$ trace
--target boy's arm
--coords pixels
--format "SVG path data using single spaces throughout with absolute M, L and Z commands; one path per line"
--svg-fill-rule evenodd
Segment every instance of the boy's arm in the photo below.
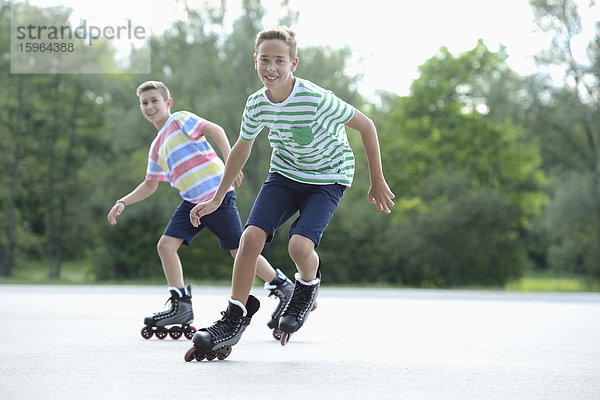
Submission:
M 369 190 L 368 199 L 369 202 L 376 205 L 378 209 L 388 214 L 392 211 L 388 208 L 394 205 L 393 200 L 395 197 L 384 178 L 381 161 L 380 151 L 376 128 L 372 120 L 358 110 L 355 110 L 354 116 L 346 125 L 351 128 L 359 131 L 366 154 L 369 166 L 369 171 L 371 186 Z
M 215 211 L 221 204 L 230 187 L 238 176 L 249 157 L 253 143 L 253 141 L 247 143 L 239 138 L 234 145 L 226 161 L 222 179 L 213 198 L 209 201 L 197 204 L 190 212 L 190 221 L 196 228 L 200 223 L 200 218 Z
M 112 225 L 117 224 L 116 217 L 120 215 L 127 205 L 130 205 L 145 199 L 154 193 L 158 187 L 159 181 L 154 181 L 146 180 L 141 183 L 132 191 L 128 194 L 117 201 L 113 206 L 109 212 L 107 216 L 109 223 Z
M 230 144 L 223 128 L 215 123 L 210 122 L 203 128 L 202 133 L 207 136 L 211 137 L 220 151 L 223 156 L 225 163 L 229 157 L 231 150 Z M 238 187 L 241 185 L 243 178 L 243 173 L 240 171 L 234 182 L 235 186 Z

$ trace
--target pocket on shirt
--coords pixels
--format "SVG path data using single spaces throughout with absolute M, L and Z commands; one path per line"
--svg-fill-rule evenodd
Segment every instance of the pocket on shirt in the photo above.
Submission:
M 296 127 L 292 126 L 291 130 L 294 141 L 300 145 L 307 145 L 312 142 L 314 138 L 314 134 L 309 126 Z

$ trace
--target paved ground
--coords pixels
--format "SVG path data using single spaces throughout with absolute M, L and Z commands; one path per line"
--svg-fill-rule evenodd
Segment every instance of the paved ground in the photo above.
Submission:
M 0 314 L 4 320 L 0 344 L 0 399 L 136 399 L 140 398 L 287 399 L 600 399 L 600 294 L 512 294 L 493 292 L 436 291 L 424 290 L 321 289 L 318 308 L 286 347 L 273 340 L 265 324 L 275 304 L 260 287 L 253 291 L 263 304 L 241 341 L 226 361 L 184 363 L 183 356 L 191 344 L 186 340 L 143 340 L 139 334 L 144 316 L 160 309 L 166 297 L 166 289 L 161 287 L 101 286 L 18 286 L 0 285 Z M 195 326 L 203 327 L 219 318 L 229 292 L 227 288 L 196 287 L 194 292 Z

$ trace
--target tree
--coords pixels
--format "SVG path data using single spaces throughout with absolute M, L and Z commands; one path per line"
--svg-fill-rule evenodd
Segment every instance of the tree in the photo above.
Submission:
M 480 40 L 473 50 L 454 56 L 444 48 L 420 68 L 420 77 L 412 83 L 410 96 L 398 99 L 381 135 L 383 158 L 395 166 L 387 181 L 400 193 L 396 208 L 400 215 L 393 220 L 394 235 L 389 238 L 390 257 L 396 265 L 398 280 L 412 284 L 431 286 L 447 286 L 477 284 L 501 284 L 520 275 L 529 264 L 521 238 L 532 218 L 541 213 L 546 198 L 541 186 L 545 182 L 538 145 L 508 120 L 497 119 L 488 99 L 490 88 L 512 73 L 506 64 L 506 53 L 491 53 Z
M 8 242 L 2 272 L 7 276 L 11 274 L 14 267 L 28 259 L 47 256 L 49 277 L 56 278 L 60 275 L 61 263 L 64 255 L 81 257 L 84 253 L 75 239 L 82 233 L 73 227 L 65 228 L 70 221 L 81 219 L 79 204 L 83 203 L 86 195 L 78 170 L 89 159 L 85 156 L 91 149 L 102 150 L 98 140 L 99 114 L 92 112 L 98 106 L 85 94 L 86 88 L 81 78 L 68 75 L 48 74 L 9 74 L 10 68 L 3 64 L 0 85 L 3 112 L 0 116 L 1 125 L 6 131 L 1 149 L 4 162 L 10 161 L 10 190 L 1 192 L 3 215 L 9 216 L 6 224 L 1 225 L 8 230 L 0 233 L 0 243 Z M 52 9 L 51 15 L 44 10 L 24 4 L 19 4 L 19 13 L 36 16 L 36 21 L 67 21 L 69 10 L 60 7 Z M 9 54 L 8 38 L 3 36 L 0 43 L 2 54 Z M 8 6 L 3 4 L 1 18 L 8 20 Z
M 600 111 L 598 106 L 600 99 L 600 31 L 596 22 L 595 33 L 589 40 L 585 57 L 577 57 L 576 42 L 581 43 L 582 23 L 578 2 L 571 0 L 542 1 L 533 0 L 529 1 L 534 11 L 538 27 L 551 36 L 552 40 L 549 48 L 539 53 L 537 60 L 542 65 L 559 67 L 564 73 L 564 84 L 561 88 L 546 84 L 547 88 L 535 97 L 535 118 L 532 124 L 543 138 L 544 142 L 543 152 L 544 160 L 553 177 L 552 198 L 544 223 L 551 242 L 548 254 L 548 264 L 556 270 L 582 273 L 590 279 L 600 280 L 600 265 L 597 261 L 600 247 Z M 590 1 L 589 8 L 598 7 Z

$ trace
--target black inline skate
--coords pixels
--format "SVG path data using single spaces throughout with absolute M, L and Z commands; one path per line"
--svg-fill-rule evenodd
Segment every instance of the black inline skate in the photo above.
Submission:
M 318 272 L 316 279 L 310 282 L 305 282 L 300 279 L 300 274 L 296 272 L 295 279 L 296 281 L 292 297 L 282 314 L 280 318 L 278 329 L 282 332 L 280 340 L 281 345 L 284 346 L 288 343 L 292 333 L 300 329 L 303 325 L 311 312 L 315 310 L 317 306 L 316 300 L 320 285 L 320 272 Z
M 278 326 L 280 317 L 285 307 L 291 298 L 294 288 L 293 282 L 286 277 L 279 269 L 276 269 L 277 275 L 276 280 L 277 284 L 265 283 L 264 288 L 270 291 L 269 297 L 273 296 L 279 300 L 277 305 L 271 316 L 271 319 L 267 322 L 267 326 L 271 329 L 273 329 L 272 335 L 277 340 L 281 340 L 282 331 L 279 330 Z
M 189 362 L 195 359 L 200 361 L 206 358 L 208 361 L 216 359 L 223 360 L 228 357 L 232 350 L 232 346 L 236 344 L 240 339 L 242 334 L 250 323 L 252 316 L 256 313 L 260 306 L 259 300 L 250 294 L 245 308 L 241 302 L 229 298 L 227 310 L 221 312 L 222 318 L 211 326 L 207 328 L 202 328 L 194 334 L 193 339 L 194 346 L 187 351 L 184 357 L 185 361 Z
M 193 312 L 191 300 L 191 285 L 188 285 L 183 296 L 180 296 L 178 289 L 170 289 L 171 296 L 164 305 L 170 305 L 166 310 L 156 313 L 151 317 L 146 317 L 144 321 L 145 326 L 141 331 L 142 338 L 149 339 L 154 335 L 161 340 L 169 336 L 175 340 L 185 336 L 188 340 L 191 339 L 196 331 L 196 328 L 190 325 L 193 320 Z M 166 327 L 169 325 L 174 325 L 176 326 Z

